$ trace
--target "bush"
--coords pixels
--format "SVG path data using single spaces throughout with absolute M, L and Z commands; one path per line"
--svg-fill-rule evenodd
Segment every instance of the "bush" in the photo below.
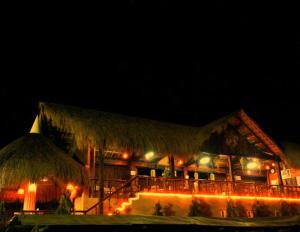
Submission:
M 253 204 L 252 208 L 254 215 L 254 217 L 269 217 L 274 216 L 272 212 L 269 208 L 270 207 L 262 202 L 257 201 Z
M 237 201 L 236 204 L 236 212 L 239 218 L 240 217 L 247 217 L 247 212 L 244 206 L 241 201 Z
M 59 202 L 59 205 L 56 211 L 57 214 L 71 214 L 73 208 L 73 204 L 70 198 L 70 195 L 68 191 L 65 191 L 62 195 Z
M 164 216 L 175 216 L 175 211 L 171 208 L 174 206 L 170 203 L 168 204 L 167 205 L 163 207 L 163 212 Z
M 163 215 L 162 211 L 162 207 L 160 203 L 161 202 L 157 202 L 154 207 L 154 211 L 153 215 L 156 216 L 162 216 Z
M 281 204 L 281 216 L 295 216 L 300 214 L 300 208 L 299 210 L 300 206 L 295 203 L 290 203 L 290 204 L 285 201 L 284 200 Z
M 201 199 L 197 200 L 198 199 L 194 199 L 193 198 L 192 203 L 189 208 L 189 211 L 188 216 L 194 217 L 198 216 L 202 216 L 209 217 L 212 215 L 210 207 L 210 205 L 205 202 L 205 201 Z

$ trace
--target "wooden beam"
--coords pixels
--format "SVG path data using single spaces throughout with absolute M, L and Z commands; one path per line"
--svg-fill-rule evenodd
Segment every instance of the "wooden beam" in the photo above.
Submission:
M 173 155 L 169 155 L 168 157 L 169 159 L 169 163 L 170 173 L 170 177 L 173 178 L 175 177 L 175 169 L 174 160 L 174 156 Z
M 105 146 L 105 140 L 102 144 L 102 146 L 100 145 L 102 147 L 99 147 L 99 209 L 98 213 L 99 215 L 103 215 L 104 211 L 104 176 L 104 164 Z
M 232 157 L 230 154 L 228 157 L 228 169 L 229 181 L 233 181 L 232 182 L 234 181 L 234 176 L 232 166 Z

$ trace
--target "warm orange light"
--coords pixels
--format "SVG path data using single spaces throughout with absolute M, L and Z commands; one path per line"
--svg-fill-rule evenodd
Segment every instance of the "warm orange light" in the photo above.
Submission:
M 123 153 L 122 158 L 124 159 L 128 159 L 128 153 Z
M 258 168 L 258 164 L 255 162 L 249 162 L 247 165 L 247 169 L 254 169 Z
M 111 216 L 113 215 L 113 213 L 109 213 L 106 215 Z
M 272 166 L 275 167 L 275 163 L 272 163 Z
M 24 193 L 24 189 L 20 188 L 19 188 L 17 192 L 18 195 L 23 195 Z
M 66 188 L 66 189 L 71 191 L 74 190 L 74 186 L 72 184 L 68 184 Z
M 47 182 L 48 180 L 48 178 L 44 177 L 46 178 L 41 179 L 42 182 Z
M 211 157 L 206 156 L 202 158 L 201 158 L 199 162 L 200 164 L 205 165 L 209 163 L 211 159 L 209 158 Z
M 154 152 L 151 151 L 151 152 L 146 153 L 145 156 L 146 160 L 149 160 L 153 158 L 154 156 Z
M 170 193 L 161 193 L 145 192 L 141 192 L 136 194 L 136 197 L 132 198 L 129 198 L 128 202 L 124 202 L 120 205 L 122 206 L 116 209 L 120 212 L 121 212 L 125 210 L 128 206 L 132 205 L 133 200 L 134 201 L 139 200 L 140 196 L 144 196 L 163 197 L 172 197 L 187 198 L 191 199 L 195 197 L 200 198 L 206 198 L 211 199 L 209 198 L 220 199 L 225 199 L 246 200 L 253 200 L 280 201 L 293 201 L 300 202 L 300 198 L 271 197 L 253 196 L 241 196 L 233 195 L 219 194 L 215 195 L 203 194 L 190 194 Z
M 179 160 L 178 163 L 178 165 L 183 165 L 183 160 Z
M 270 166 L 268 165 L 264 168 L 266 168 L 266 170 L 270 170 Z
M 36 192 L 37 186 L 35 183 L 30 183 L 28 187 L 28 192 Z

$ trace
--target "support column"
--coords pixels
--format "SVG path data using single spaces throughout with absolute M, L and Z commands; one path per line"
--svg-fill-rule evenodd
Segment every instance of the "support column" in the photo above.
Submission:
M 228 157 L 228 169 L 229 181 L 233 182 L 234 181 L 234 177 L 232 167 L 232 157 L 230 154 Z
M 92 178 L 96 179 L 96 148 L 94 145 L 93 154 L 93 159 L 92 174 Z
M 101 147 L 99 147 L 99 203 L 100 201 L 99 208 L 99 215 L 103 215 L 104 211 L 104 176 L 104 159 L 105 145 L 105 141 Z
M 189 178 L 188 173 L 188 169 L 189 168 L 185 167 L 183 169 L 184 181 L 185 179 L 184 184 L 184 189 L 188 190 L 189 188 L 189 180 L 188 182 Z
M 278 182 L 280 183 L 278 183 L 281 187 L 283 184 L 283 182 L 281 172 L 280 162 L 278 159 L 277 163 L 278 169 Z
M 169 159 L 169 163 L 170 173 L 170 177 L 173 178 L 175 177 L 175 171 L 174 156 L 173 155 L 169 155 L 168 157 Z
M 36 206 L 36 196 L 37 184 L 35 183 L 31 183 L 29 182 L 28 184 L 27 191 L 25 191 L 24 202 L 23 206 L 23 210 L 27 210 L 34 211 Z

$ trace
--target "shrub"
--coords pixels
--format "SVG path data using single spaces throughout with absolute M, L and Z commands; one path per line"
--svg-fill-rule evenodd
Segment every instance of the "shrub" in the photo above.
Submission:
M 161 202 L 157 202 L 154 207 L 154 211 L 153 215 L 156 216 L 162 216 L 163 215 L 162 211 L 162 207 L 160 203 Z
M 237 201 L 236 204 L 236 212 L 239 218 L 240 217 L 247 217 L 247 212 L 244 206 L 241 201 Z
M 299 210 L 300 206 L 295 203 L 290 203 L 290 204 L 285 201 L 284 200 L 281 204 L 281 216 L 295 216 L 300 214 L 300 208 Z
M 210 217 L 212 215 L 210 207 L 211 206 L 204 201 L 205 200 L 199 199 L 201 200 L 194 199 L 193 198 L 192 203 L 189 208 L 189 211 L 188 216 L 194 217 L 197 216 L 201 216 Z
M 227 213 L 227 217 L 235 217 L 239 215 L 236 214 L 236 210 L 235 208 L 232 200 L 230 199 L 231 200 L 227 201 L 227 205 L 226 209 Z
M 70 198 L 70 195 L 68 191 L 65 191 L 62 195 L 59 202 L 59 205 L 56 211 L 57 214 L 71 214 L 73 208 L 73 204 Z
M 163 212 L 164 216 L 175 216 L 175 211 L 171 208 L 174 206 L 170 203 L 168 204 L 167 205 L 163 207 Z
M 271 210 L 270 210 L 268 205 L 267 205 L 262 202 L 257 201 L 253 204 L 252 208 L 254 215 L 254 217 L 268 217 L 273 216 L 273 214 Z

